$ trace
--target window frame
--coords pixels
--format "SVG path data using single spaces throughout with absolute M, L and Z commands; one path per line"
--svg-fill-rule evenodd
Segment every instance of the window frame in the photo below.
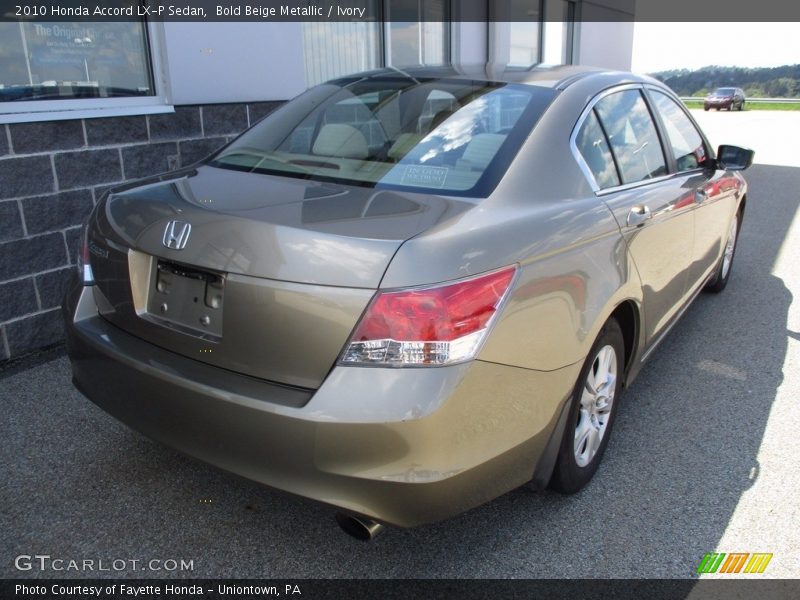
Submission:
M 572 154 L 595 195 L 599 196 L 658 183 L 678 176 L 682 177 L 704 171 L 707 167 L 700 166 L 688 171 L 677 171 L 676 163 L 673 150 L 668 141 L 666 130 L 659 114 L 648 92 L 650 89 L 663 93 L 674 100 L 678 100 L 678 104 L 682 109 L 700 135 L 705 145 L 708 155 L 708 159 L 715 159 L 715 154 L 704 133 L 676 95 L 666 88 L 648 83 L 629 83 L 610 87 L 593 96 L 581 112 L 570 134 L 569 143 Z M 595 179 L 590 167 L 577 147 L 577 137 L 580 130 L 588 116 L 594 109 L 596 104 L 604 98 L 612 94 L 632 89 L 639 91 L 646 105 L 655 126 L 660 145 L 665 158 L 667 173 L 658 177 L 605 188 L 601 188 Z M 610 148 L 610 143 L 606 135 L 606 142 Z M 621 175 L 618 170 L 617 174 L 621 181 Z M 612 154 L 616 162 L 616 157 L 612 150 Z
M 148 57 L 152 75 L 155 94 L 150 96 L 137 96 L 114 98 L 71 98 L 48 100 L 28 100 L 0 103 L 0 124 L 48 121 L 102 117 L 153 114 L 174 112 L 171 97 L 165 50 L 164 23 L 144 20 Z

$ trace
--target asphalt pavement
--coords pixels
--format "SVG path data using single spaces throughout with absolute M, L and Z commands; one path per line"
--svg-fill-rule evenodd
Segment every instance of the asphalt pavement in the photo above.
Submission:
M 44 356 L 36 366 L 17 366 L 0 374 L 0 465 L 0 577 L 162 576 L 291 578 L 310 577 L 640 578 L 691 577 L 705 552 L 770 552 L 774 555 L 766 574 L 775 577 L 800 576 L 800 489 L 798 407 L 800 389 L 800 303 L 792 296 L 800 287 L 800 168 L 758 165 L 749 170 L 750 196 L 730 285 L 720 296 L 701 295 L 655 354 L 624 398 L 603 464 L 591 485 L 575 496 L 517 490 L 454 519 L 413 530 L 389 530 L 368 545 L 345 536 L 335 523 L 332 508 L 243 480 L 167 449 L 119 424 L 72 389 L 67 359 L 57 353 Z M 38 570 L 17 571 L 15 557 L 38 554 L 66 560 L 102 560 L 109 571 Z M 191 571 L 165 571 L 182 559 L 193 563 Z M 155 559 L 160 571 L 140 570 Z M 125 560 L 123 570 L 113 570 L 114 561 Z
M 800 167 L 800 153 L 796 147 L 800 136 L 800 111 L 767 111 L 761 110 L 723 111 L 695 109 L 691 112 L 715 148 L 721 144 L 741 145 L 756 150 L 756 161 L 761 164 Z

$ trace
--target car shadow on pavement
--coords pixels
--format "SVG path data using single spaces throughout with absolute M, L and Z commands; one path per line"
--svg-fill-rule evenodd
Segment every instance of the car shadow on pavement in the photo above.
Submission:
M 194 570 L 181 572 L 125 570 L 109 575 L 290 578 L 295 577 L 624 578 L 692 577 L 702 555 L 716 548 L 740 499 L 759 477 L 758 453 L 782 373 L 787 346 L 787 314 L 793 295 L 770 271 L 799 205 L 787 190 L 800 188 L 800 169 L 759 166 L 748 172 L 750 194 L 731 281 L 722 295 L 701 295 L 659 348 L 625 396 L 603 464 L 591 485 L 574 497 L 520 489 L 448 521 L 409 530 L 391 529 L 368 545 L 348 537 L 337 528 L 331 507 L 266 488 L 214 469 L 150 441 L 113 420 L 66 385 L 70 373 L 64 357 L 41 367 L 34 391 L 22 373 L 5 379 L 2 392 L 9 417 L 0 428 L 6 442 L 1 458 L 8 469 L 5 485 L 0 485 L 0 502 L 9 508 L 0 518 L 9 555 L 44 553 L 65 558 L 192 559 Z M 3 576 L 86 577 L 92 572 L 16 572 L 12 560 L 2 560 Z

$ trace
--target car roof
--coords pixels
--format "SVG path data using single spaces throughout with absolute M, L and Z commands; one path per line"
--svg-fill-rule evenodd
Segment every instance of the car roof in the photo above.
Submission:
M 506 83 L 516 83 L 540 86 L 561 90 L 578 81 L 594 75 L 603 75 L 607 78 L 617 75 L 626 82 L 638 82 L 657 83 L 652 78 L 624 72 L 580 65 L 550 65 L 538 64 L 523 68 L 509 67 L 498 67 L 488 64 L 478 64 L 476 65 L 448 65 L 432 67 L 426 66 L 402 67 L 389 67 L 356 74 L 337 80 L 339 81 L 358 78 L 377 78 L 401 75 L 414 79 L 429 79 L 436 78 L 485 80 Z

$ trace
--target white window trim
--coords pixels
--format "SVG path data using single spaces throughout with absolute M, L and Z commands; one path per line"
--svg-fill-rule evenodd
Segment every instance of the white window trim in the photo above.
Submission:
M 175 112 L 171 102 L 171 96 L 164 38 L 164 23 L 146 22 L 150 47 L 150 58 L 156 95 L 143 97 L 39 100 L 0 103 L 0 124 L 9 123 L 44 121 L 152 114 Z

